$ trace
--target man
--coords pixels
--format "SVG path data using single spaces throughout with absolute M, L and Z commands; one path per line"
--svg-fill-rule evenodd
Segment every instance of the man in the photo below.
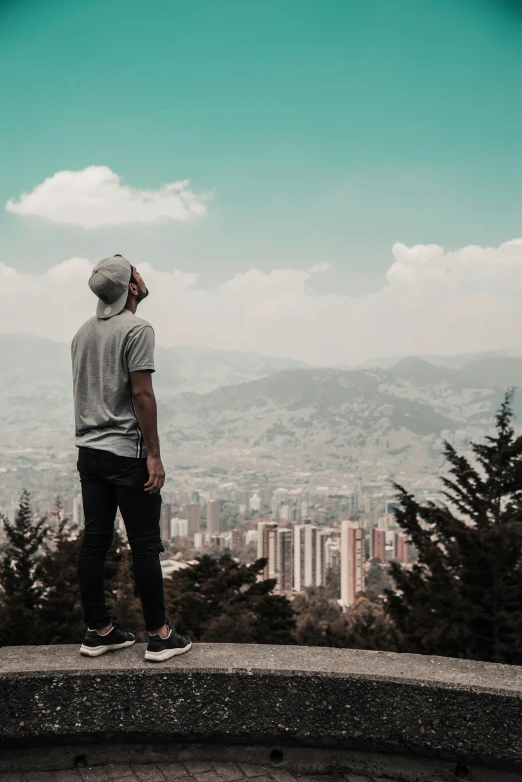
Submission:
M 191 643 L 188 637 L 178 635 L 166 624 L 162 572 L 158 554 L 164 550 L 160 536 L 161 495 L 165 474 L 161 459 L 157 426 L 157 411 L 151 376 L 154 371 L 154 331 L 150 324 L 135 315 L 139 303 L 149 294 L 144 282 L 136 268 L 120 254 L 104 259 L 96 265 L 89 280 L 89 286 L 98 298 L 96 315 L 83 324 L 72 340 L 72 355 L 76 442 L 79 449 L 77 467 L 80 477 L 85 520 L 85 528 L 77 563 L 78 577 L 87 631 L 80 652 L 91 657 L 133 645 L 136 636 L 111 622 L 104 593 L 104 567 L 106 554 L 112 543 L 117 506 L 121 512 L 132 553 L 135 582 L 140 599 L 149 640 L 145 655 L 146 660 L 161 661 L 190 650 Z

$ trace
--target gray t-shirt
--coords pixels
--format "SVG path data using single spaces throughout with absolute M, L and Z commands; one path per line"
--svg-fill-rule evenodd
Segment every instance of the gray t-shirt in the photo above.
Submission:
M 147 453 L 134 409 L 130 381 L 130 372 L 141 370 L 154 370 L 154 331 L 149 323 L 125 309 L 119 314 L 107 319 L 91 318 L 82 325 L 74 337 L 71 347 L 75 417 L 76 446 L 84 446 L 109 451 L 118 455 L 130 457 L 145 457 Z

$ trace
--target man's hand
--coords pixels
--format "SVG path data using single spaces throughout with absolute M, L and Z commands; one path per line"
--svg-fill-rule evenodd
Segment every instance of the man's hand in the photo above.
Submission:
M 147 458 L 147 467 L 149 475 L 149 479 L 144 486 L 145 491 L 149 493 L 159 493 L 165 482 L 165 473 L 161 459 L 159 456 L 153 456 L 149 455 Z

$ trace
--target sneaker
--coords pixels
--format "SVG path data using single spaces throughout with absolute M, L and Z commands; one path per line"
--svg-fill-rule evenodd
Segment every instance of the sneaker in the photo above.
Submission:
M 135 637 L 132 633 L 122 631 L 117 623 L 113 623 L 111 631 L 105 635 L 100 635 L 97 629 L 91 630 L 87 630 L 85 638 L 80 650 L 81 654 L 92 657 L 96 657 L 108 651 L 113 651 L 131 646 L 135 643 Z
M 189 651 L 192 645 L 189 637 L 176 634 L 170 627 L 168 637 L 162 638 L 159 634 L 149 635 L 149 642 L 145 654 L 145 660 L 158 662 L 166 660 L 174 656 L 182 654 Z

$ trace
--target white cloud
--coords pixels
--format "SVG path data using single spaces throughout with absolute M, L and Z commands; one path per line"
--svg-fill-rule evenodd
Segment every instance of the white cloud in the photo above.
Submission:
M 494 249 L 470 246 L 449 254 L 436 245 L 410 247 L 397 243 L 393 248 L 393 260 L 382 289 L 360 298 L 312 291 L 314 275 L 327 271 L 323 266 L 310 269 L 278 269 L 267 273 L 254 269 L 236 275 L 213 290 L 198 288 L 196 276 L 176 270 L 164 272 L 142 264 L 140 268 L 150 290 L 150 297 L 141 305 L 138 314 L 154 323 L 158 343 L 165 346 L 194 343 L 224 349 L 253 350 L 268 354 L 294 357 L 320 364 L 359 362 L 375 356 L 427 353 L 451 354 L 501 348 L 519 348 L 522 335 L 522 240 L 514 240 Z M 86 259 L 74 258 L 55 265 L 40 276 L 22 274 L 0 263 L 0 333 L 28 331 L 60 341 L 70 339 L 80 324 L 94 313 L 95 299 L 86 282 L 93 264 Z
M 207 195 L 197 195 L 189 189 L 189 180 L 167 184 L 157 190 L 142 190 L 123 184 L 119 176 L 106 166 L 91 166 L 79 171 L 60 171 L 46 179 L 29 193 L 24 193 L 17 199 L 11 199 L 6 203 L 5 210 L 19 215 L 41 217 L 56 223 L 74 225 L 90 229 L 134 223 L 156 223 L 162 221 L 188 221 L 206 214 Z

